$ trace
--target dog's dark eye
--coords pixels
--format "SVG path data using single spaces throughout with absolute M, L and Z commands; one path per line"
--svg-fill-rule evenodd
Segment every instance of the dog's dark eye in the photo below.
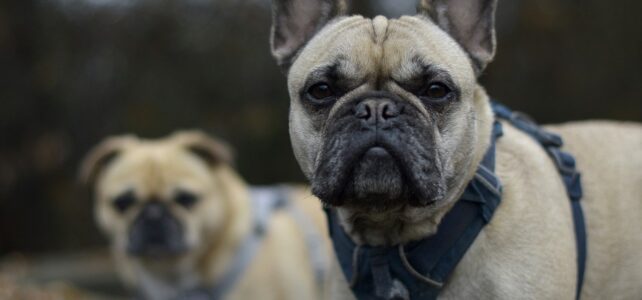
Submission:
M 129 191 L 115 198 L 112 203 L 114 207 L 118 212 L 123 213 L 129 208 L 137 201 L 133 192 Z
M 309 88 L 308 87 L 307 94 L 313 99 L 319 101 L 329 100 L 333 98 L 334 98 L 335 94 L 331 86 L 325 82 L 321 82 L 313 85 Z
M 419 96 L 428 98 L 432 100 L 441 100 L 445 98 L 450 95 L 451 91 L 449 87 L 442 83 L 437 82 L 435 83 L 430 83 L 426 88 L 421 91 Z
M 186 208 L 190 208 L 198 201 L 198 197 L 195 195 L 191 193 L 184 191 L 179 191 L 176 195 L 174 201 L 175 199 L 175 202 L 182 206 Z

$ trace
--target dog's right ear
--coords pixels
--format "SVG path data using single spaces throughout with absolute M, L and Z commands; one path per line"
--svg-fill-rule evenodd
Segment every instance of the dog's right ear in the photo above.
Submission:
M 495 13 L 497 5 L 497 0 L 420 0 L 418 4 L 418 12 L 429 17 L 440 27 L 454 38 L 467 53 L 471 59 L 475 73 L 479 75 L 495 55 L 496 47 L 495 18 Z
M 208 165 L 212 167 L 222 164 L 232 165 L 234 160 L 234 156 L 232 148 L 225 142 L 208 135 L 200 131 L 194 130 L 187 131 L 180 131 L 173 134 L 172 139 L 178 143 L 182 147 L 203 161 Z
M 284 71 L 288 70 L 299 52 L 303 47 L 314 35 L 319 30 L 329 21 L 335 17 L 346 13 L 347 9 L 347 5 L 346 0 L 273 0 L 272 11 L 271 48 L 272 54 L 277 63 Z
M 93 185 L 98 176 L 105 168 L 107 166 L 115 160 L 124 148 L 128 145 L 137 142 L 137 137 L 131 135 L 111 137 L 105 140 L 91 150 L 86 156 L 81 164 L 80 173 L 80 182 L 88 186 Z

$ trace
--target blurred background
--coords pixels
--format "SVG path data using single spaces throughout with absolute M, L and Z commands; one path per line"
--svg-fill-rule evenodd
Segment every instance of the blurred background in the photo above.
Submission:
M 161 137 L 177 129 L 198 128 L 228 140 L 236 149 L 238 171 L 252 184 L 304 181 L 291 152 L 287 128 L 288 99 L 285 78 L 269 55 L 270 0 L 0 0 L 0 261 L 27 263 L 34 258 L 71 254 L 104 247 L 107 243 L 94 226 L 90 196 L 77 183 L 77 168 L 84 154 L 106 136 L 131 132 L 146 137 Z M 638 15 L 642 8 L 642 2 L 631 0 L 500 0 L 497 25 L 499 46 L 496 58 L 481 79 L 490 95 L 544 123 L 599 118 L 642 121 L 642 44 L 642 25 Z M 411 0 L 363 0 L 354 2 L 353 11 L 369 16 L 381 14 L 393 17 L 414 12 L 415 3 Z

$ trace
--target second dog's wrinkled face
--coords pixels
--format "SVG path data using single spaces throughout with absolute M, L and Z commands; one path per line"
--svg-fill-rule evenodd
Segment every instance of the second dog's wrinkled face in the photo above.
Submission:
M 160 259 L 177 258 L 204 245 L 205 239 L 211 237 L 223 224 L 226 201 L 221 198 L 223 188 L 219 184 L 211 165 L 203 156 L 205 150 L 196 151 L 187 144 L 180 142 L 176 139 L 153 141 L 112 141 L 112 145 L 118 145 L 112 152 L 108 151 L 101 157 L 105 161 L 95 183 L 96 205 L 95 210 L 98 224 L 108 235 L 117 251 L 138 258 Z
M 428 18 L 419 16 L 390 20 L 383 17 L 368 19 L 359 16 L 334 18 L 300 49 L 292 53 L 285 50 L 293 45 L 293 29 L 282 30 L 297 20 L 278 21 L 296 15 L 296 7 L 279 17 L 278 9 L 286 10 L 287 4 L 277 5 L 273 38 L 273 53 L 282 66 L 289 67 L 288 84 L 291 99 L 290 132 L 295 153 L 303 170 L 311 181 L 314 194 L 331 205 L 365 208 L 387 209 L 405 205 L 424 206 L 443 200 L 447 191 L 461 181 L 459 170 L 467 169 L 472 160 L 479 137 L 478 127 L 488 125 L 480 123 L 476 115 L 488 113 L 478 94 L 482 92 L 476 81 L 477 74 L 492 56 L 478 43 L 489 42 L 491 53 L 494 49 L 492 30 L 470 35 L 470 47 L 454 38 Z M 493 1 L 481 1 L 476 5 L 468 5 L 478 12 L 468 15 L 483 18 L 473 26 L 486 27 L 484 18 L 492 18 Z M 325 8 L 331 1 L 317 1 L 319 13 L 336 11 L 342 5 L 337 1 L 335 9 Z M 442 14 L 455 9 L 445 4 L 435 3 Z M 316 20 L 332 19 L 326 16 Z

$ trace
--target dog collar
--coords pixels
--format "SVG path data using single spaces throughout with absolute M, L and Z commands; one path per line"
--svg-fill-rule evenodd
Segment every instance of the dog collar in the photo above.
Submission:
M 466 187 L 464 193 L 442 220 L 435 234 L 418 241 L 387 247 L 374 247 L 366 245 L 357 245 L 340 225 L 336 211 L 330 208 L 325 209 L 328 219 L 329 230 L 335 252 L 344 275 L 354 295 L 360 300 L 399 299 L 436 299 L 441 289 L 448 278 L 484 226 L 490 221 L 501 200 L 502 185 L 495 173 L 495 159 L 496 141 L 502 134 L 502 126 L 498 119 L 505 120 L 537 140 L 554 160 L 560 171 L 572 204 L 578 250 L 578 278 L 577 297 L 582 286 L 586 248 L 586 237 L 582 212 L 579 203 L 582 193 L 578 173 L 575 169 L 575 162 L 572 156 L 560 150 L 563 141 L 559 136 L 545 131 L 522 116 L 497 103 L 491 103 L 496 117 L 493 126 L 490 145 L 473 178 Z

